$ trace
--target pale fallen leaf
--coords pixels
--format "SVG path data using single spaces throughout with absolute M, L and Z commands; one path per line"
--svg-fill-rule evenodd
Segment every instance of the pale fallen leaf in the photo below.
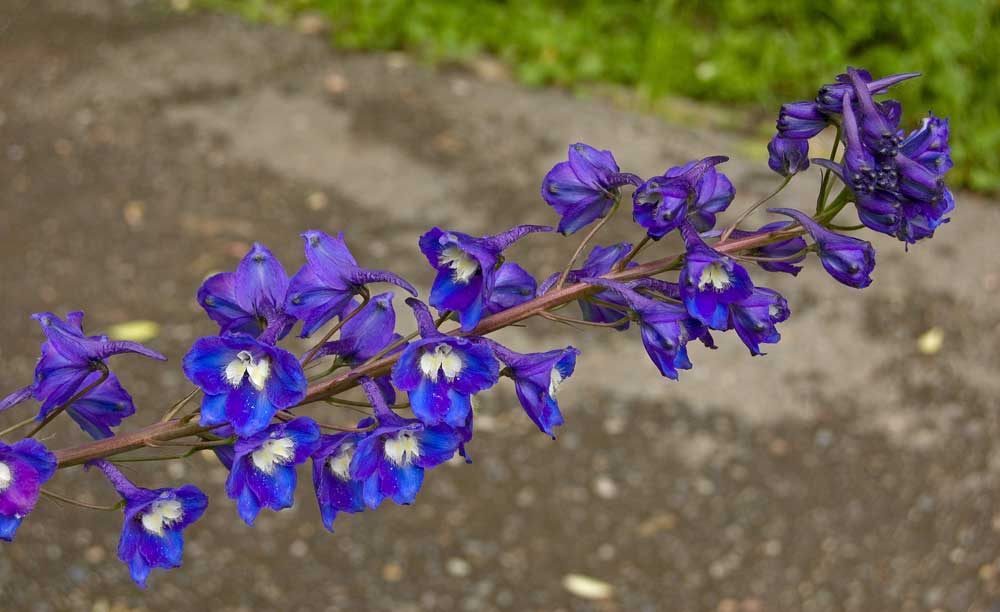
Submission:
M 580 574 L 567 574 L 563 579 L 563 587 L 572 594 L 581 598 L 595 600 L 601 600 L 610 598 L 613 594 L 615 588 L 610 584 L 592 577 Z
M 155 338 L 160 334 L 160 325 L 154 321 L 146 320 L 134 320 L 113 325 L 106 329 L 106 333 L 112 340 L 125 340 L 137 342 L 146 342 Z
M 922 334 L 917 340 L 918 349 L 922 354 L 929 355 L 933 355 L 939 352 L 942 348 L 945 336 L 944 331 L 938 327 L 932 327 Z

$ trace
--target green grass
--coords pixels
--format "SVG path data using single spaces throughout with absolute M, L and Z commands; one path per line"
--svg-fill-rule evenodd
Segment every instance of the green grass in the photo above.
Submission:
M 877 76 L 904 71 L 922 71 L 926 77 L 900 85 L 892 92 L 906 107 L 908 121 L 916 121 L 929 110 L 952 119 L 952 139 L 956 167 L 949 176 L 950 183 L 984 191 L 1000 191 L 1000 4 L 994 0 L 887 0 L 879 3 L 850 0 L 636 0 L 632 1 L 564 0 L 195 0 L 198 6 L 235 11 L 253 20 L 284 21 L 303 11 L 322 14 L 331 22 L 331 42 L 338 48 L 369 50 L 406 49 L 430 61 L 464 61 L 488 52 L 503 60 L 523 84 L 574 86 L 605 82 L 633 87 L 650 101 L 676 95 L 719 103 L 737 103 L 774 114 L 782 101 L 811 98 L 820 84 L 828 82 L 848 64 L 867 67 Z

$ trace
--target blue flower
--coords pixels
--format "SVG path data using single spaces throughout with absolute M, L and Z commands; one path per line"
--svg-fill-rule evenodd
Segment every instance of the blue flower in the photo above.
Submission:
M 845 94 L 853 91 L 854 86 L 849 73 L 843 73 L 836 76 L 836 83 L 824 85 L 821 87 L 815 100 L 817 107 L 822 111 L 829 114 L 839 114 L 843 112 L 843 98 Z M 886 93 L 889 87 L 903 81 L 920 76 L 920 73 L 902 73 L 888 76 L 874 81 L 871 73 L 864 69 L 857 69 L 856 71 L 861 81 L 865 83 L 868 92 L 872 95 L 877 95 Z
M 210 318 L 218 323 L 222 334 L 242 333 L 257 337 L 267 332 L 267 341 L 272 342 L 287 335 L 295 323 L 295 318 L 285 313 L 286 294 L 289 286 L 289 280 L 285 269 L 272 252 L 259 243 L 254 243 L 253 247 L 241 261 L 236 272 L 223 272 L 209 277 L 198 290 L 197 299 Z
M 236 434 L 242 437 L 251 436 L 264 429 L 278 411 L 295 406 L 305 395 L 307 380 L 296 357 L 283 349 L 263 343 L 247 335 L 237 334 L 230 336 L 203 337 L 196 341 L 184 359 L 183 368 L 187 377 L 205 392 L 199 422 L 205 426 L 231 424 Z
M 691 316 L 712 329 L 723 330 L 728 329 L 728 305 L 746 298 L 751 294 L 753 287 L 752 281 L 745 269 L 731 258 L 720 253 L 705 244 L 692 226 L 686 224 L 681 227 L 686 246 L 686 256 L 679 276 L 680 292 L 684 304 Z
M 709 226 L 715 223 L 715 213 L 725 209 L 732 200 L 734 193 L 728 178 L 717 173 L 710 176 L 708 182 L 703 182 L 710 170 L 714 172 L 714 166 L 729 159 L 723 155 L 690 162 L 682 167 L 672 168 L 664 175 L 649 179 L 637 187 L 633 195 L 633 217 L 636 223 L 645 228 L 650 238 L 658 240 L 684 223 L 690 212 L 694 212 L 697 226 Z M 700 206 L 694 210 L 690 210 L 694 202 L 700 202 Z
M 798 210 L 783 208 L 772 208 L 769 212 L 786 215 L 796 220 L 813 238 L 822 264 L 829 274 L 843 284 L 857 288 L 868 287 L 872 281 L 870 275 L 875 265 L 875 251 L 871 244 L 865 241 L 836 233 L 821 226 L 806 214 Z
M 776 126 L 779 135 L 785 138 L 794 139 L 809 139 L 822 131 L 829 125 L 829 117 L 821 111 L 815 102 L 807 101 L 801 101 L 783 104 L 780 110 Z
M 300 337 L 307 337 L 335 317 L 345 315 L 353 297 L 361 293 L 367 284 L 380 282 L 397 285 L 416 297 L 417 292 L 407 281 L 389 272 L 361 268 L 347 247 L 342 232 L 335 238 L 316 230 L 303 233 L 305 252 L 308 263 L 299 270 L 291 280 L 287 296 L 286 311 L 304 321 Z
M 954 166 L 950 156 L 949 133 L 949 120 L 940 118 L 930 114 L 922 123 L 920 128 L 910 133 L 900 144 L 900 152 L 907 157 L 923 165 L 928 169 L 942 176 Z
M 690 369 L 692 365 L 687 354 L 686 344 L 693 339 L 701 339 L 706 345 L 714 348 L 711 337 L 701 323 L 692 317 L 682 304 L 653 299 L 641 294 L 627 284 L 603 279 L 585 279 L 590 283 L 606 287 L 622 296 L 639 324 L 644 347 L 648 355 L 663 376 L 674 380 L 678 378 L 678 369 Z M 679 288 L 675 285 L 654 279 L 644 279 L 632 286 L 651 288 L 667 299 L 676 299 L 680 294 Z
M 107 437 L 110 433 L 109 427 L 116 426 L 134 411 L 131 398 L 121 387 L 114 375 L 108 371 L 105 359 L 113 355 L 125 353 L 135 353 L 157 360 L 167 360 L 164 356 L 137 343 L 128 341 L 111 341 L 105 336 L 85 336 L 82 329 L 83 312 L 70 312 L 64 322 L 52 313 L 38 313 L 31 316 L 41 324 L 47 339 L 41 346 L 41 357 L 36 366 L 33 384 L 16 391 L 0 401 L 0 412 L 32 396 L 42 404 L 36 420 L 42 421 L 56 409 L 71 399 L 79 392 L 96 383 L 108 372 L 106 380 L 67 408 L 84 430 L 96 437 Z M 99 409 L 97 404 L 103 404 L 105 409 Z M 80 403 L 88 398 L 90 403 Z
M 16 532 L 24 518 L 33 510 L 39 495 L 40 487 L 54 475 L 57 465 L 56 457 L 41 443 L 33 439 L 23 439 L 9 446 L 0 441 L 0 540 L 13 541 Z
M 756 261 L 757 265 L 762 269 L 772 272 L 786 273 L 796 276 L 803 267 L 795 264 L 802 262 L 807 256 L 807 244 L 801 236 L 794 236 L 789 238 L 751 249 L 746 253 L 751 256 L 782 261 Z M 731 237 L 738 239 L 785 229 L 793 223 L 785 221 L 779 221 L 765 225 L 754 231 L 748 231 L 736 229 L 731 232 Z
M 493 290 L 485 306 L 485 313 L 490 314 L 496 314 L 530 300 L 535 297 L 537 289 L 537 280 L 515 262 L 503 262 L 496 271 Z
M 865 80 L 857 70 L 849 68 L 848 73 L 853 89 L 854 95 L 853 100 L 859 104 L 859 119 L 860 135 L 865 146 L 877 155 L 885 157 L 894 157 L 898 152 L 902 139 L 898 132 L 898 124 L 901 110 L 898 104 L 894 102 L 879 104 L 875 102 Z
M 774 290 L 762 287 L 755 287 L 751 295 L 745 299 L 730 305 L 730 324 L 736 331 L 738 335 L 754 356 L 762 355 L 759 345 L 763 343 L 777 343 L 780 339 L 780 335 L 774 324 L 786 321 L 790 314 L 786 300 Z
M 305 462 L 316 449 L 320 435 L 318 425 L 309 417 L 300 417 L 286 423 L 276 423 L 249 437 L 238 439 L 234 446 L 231 471 L 226 483 L 227 496 L 237 501 L 239 515 L 251 527 L 263 506 L 276 511 L 291 507 L 294 502 L 294 492 L 297 482 L 296 465 Z
M 508 374 L 514 381 L 516 394 L 524 410 L 540 430 L 555 439 L 553 428 L 562 425 L 564 421 L 556 399 L 557 393 L 563 381 L 573 373 L 579 350 L 571 346 L 565 348 L 539 353 L 522 354 L 512 351 L 493 341 L 487 341 L 494 353 L 507 368 Z
M 464 440 L 463 434 L 454 428 L 444 425 L 430 426 L 416 420 L 402 418 L 389 410 L 377 387 L 371 379 L 362 378 L 361 382 L 374 408 L 378 426 L 358 440 L 350 462 L 349 473 L 352 479 L 363 481 L 362 493 L 365 504 L 370 508 L 376 508 L 387 497 L 399 504 L 411 504 L 422 484 L 425 470 L 436 466 L 450 459 Z
M 91 463 L 102 470 L 124 501 L 124 522 L 118 548 L 118 558 L 128 565 L 132 579 L 143 589 L 152 568 L 172 569 L 181 566 L 184 542 L 183 530 L 200 518 L 207 506 L 208 498 L 200 489 L 189 484 L 178 488 L 164 488 L 152 490 L 137 487 L 124 476 L 116 467 L 104 460 L 98 460 Z
M 706 231 L 715 226 L 717 214 L 726 210 L 735 197 L 735 189 L 729 178 L 713 166 L 709 167 L 702 172 L 702 165 L 707 161 L 714 164 L 718 158 L 707 158 L 703 160 L 690 161 L 683 166 L 673 167 L 666 172 L 665 176 L 670 178 L 680 176 L 685 176 L 694 179 L 699 172 L 701 177 L 694 180 L 694 196 L 687 213 L 687 219 L 700 231 Z
M 352 367 L 359 365 L 372 358 L 389 345 L 399 340 L 401 336 L 394 332 L 396 318 L 392 302 L 394 295 L 391 291 L 373 297 L 364 308 L 341 327 L 339 340 L 324 343 L 315 353 L 315 358 L 333 355 L 342 363 Z M 376 379 L 390 403 L 395 403 L 395 391 L 387 375 Z M 352 311 L 359 305 L 353 300 L 345 312 Z M 400 351 L 401 347 L 388 354 Z
M 572 234 L 607 214 L 620 196 L 620 186 L 627 183 L 638 184 L 638 179 L 632 175 L 619 173 L 619 168 L 610 151 L 601 151 L 582 143 L 569 146 L 568 161 L 557 164 L 546 175 L 540 188 L 543 200 L 560 215 L 559 232 L 565 235 Z
M 419 242 L 420 248 L 430 264 L 438 271 L 430 295 L 429 304 L 442 311 L 449 310 L 458 312 L 463 330 L 471 331 L 481 319 L 486 306 L 490 302 L 496 283 L 497 268 L 503 251 L 516 241 L 529 233 L 552 231 L 548 226 L 521 225 L 499 234 L 482 237 L 475 237 L 459 232 L 446 232 L 436 227 L 422 235 Z
M 312 471 L 314 488 L 323 524 L 329 531 L 333 532 L 333 522 L 339 512 L 357 513 L 366 509 L 363 493 L 364 481 L 352 478 L 350 468 L 358 443 L 365 437 L 362 433 L 346 432 L 332 435 L 321 435 L 317 449 L 312 456 Z M 374 423 L 370 418 L 359 423 L 359 429 L 368 427 Z
M 809 165 L 809 147 L 808 140 L 801 139 L 784 138 L 776 134 L 768 144 L 769 159 L 768 164 L 773 171 L 784 177 L 789 177 L 807 169 Z
M 422 338 L 406 347 L 392 370 L 392 381 L 400 390 L 407 391 L 414 415 L 428 426 L 444 422 L 454 427 L 464 426 L 471 410 L 470 398 L 473 394 L 491 387 L 497 382 L 499 365 L 491 350 L 466 338 L 450 336 L 438 332 L 427 307 L 416 299 L 411 298 L 406 301 L 414 310 Z
M 623 299 L 614 291 L 603 291 L 594 295 L 594 300 L 584 299 L 577 301 L 581 310 L 582 318 L 587 321 L 601 323 L 622 322 L 613 329 L 620 331 L 628 329 L 630 321 L 624 317 L 625 304 Z M 607 274 L 632 250 L 632 244 L 625 242 L 613 245 L 593 247 L 581 268 L 572 270 L 567 276 L 567 282 L 575 283 L 584 278 L 597 277 Z M 542 283 L 538 290 L 538 296 L 546 293 L 557 281 L 560 273 L 554 273 Z M 613 304 L 621 308 L 604 305 L 601 303 Z M 637 265 L 632 261 L 628 267 Z

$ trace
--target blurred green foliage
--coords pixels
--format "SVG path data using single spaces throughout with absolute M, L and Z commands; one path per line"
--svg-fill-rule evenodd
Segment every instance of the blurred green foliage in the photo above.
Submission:
M 956 165 L 949 182 L 987 191 L 1000 190 L 1000 3 L 995 0 L 889 0 L 871 3 L 854 0 L 636 0 L 618 3 L 600 0 L 227 0 L 195 0 L 200 6 L 233 10 L 255 20 L 283 21 L 305 10 L 328 18 L 335 47 L 368 50 L 406 49 L 432 61 L 463 61 L 488 52 L 504 60 L 523 83 L 573 85 L 603 81 L 635 87 L 653 100 L 667 95 L 729 103 L 750 103 L 775 114 L 782 101 L 811 98 L 821 83 L 828 82 L 848 64 L 870 68 L 876 77 L 895 72 L 920 70 L 926 77 L 897 86 L 892 95 L 902 101 L 912 122 L 929 110 L 952 119 L 952 140 Z

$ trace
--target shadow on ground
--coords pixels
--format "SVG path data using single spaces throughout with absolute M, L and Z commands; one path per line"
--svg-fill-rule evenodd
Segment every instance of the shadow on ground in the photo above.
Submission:
M 226 474 L 211 457 L 130 470 L 142 485 L 196 482 L 214 495 L 208 514 L 190 533 L 184 568 L 154 575 L 147 593 L 134 588 L 115 554 L 120 517 L 43 504 L 0 555 L 0 607 L 6 610 L 171 610 L 209 606 L 217 610 L 556 610 L 635 611 L 892 610 L 995 611 L 1000 609 L 1000 425 L 997 414 L 1000 315 L 994 239 L 1000 208 L 963 196 L 953 222 L 933 241 L 905 252 L 897 242 L 880 241 L 875 286 L 861 293 L 835 284 L 818 270 L 764 281 L 787 294 L 794 314 L 768 356 L 752 360 L 734 338 L 724 338 L 718 351 L 693 350 L 694 369 L 675 383 L 659 378 L 633 334 L 591 333 L 581 337 L 548 323 L 506 332 L 501 339 L 524 351 L 576 344 L 584 356 L 560 398 L 568 420 L 555 443 L 533 429 L 508 389 L 483 399 L 471 466 L 451 463 L 433 472 L 415 505 L 339 518 L 335 536 L 323 531 L 306 481 L 292 511 L 262 515 L 254 529 L 241 524 L 221 489 Z M 673 126 L 552 91 L 530 91 L 460 72 L 431 72 L 397 55 L 333 54 L 317 39 L 210 16 L 178 16 L 142 2 L 7 0 L 0 9 L 0 339 L 0 391 L 29 381 L 40 337 L 29 313 L 86 309 L 88 330 L 143 317 L 163 324 L 152 345 L 172 358 L 170 367 L 121 358 L 117 367 L 141 408 L 135 424 L 150 422 L 188 387 L 175 366 L 193 339 L 215 330 L 194 303 L 194 291 L 207 273 L 232 268 L 253 240 L 265 241 L 293 270 L 301 260 L 298 233 L 304 229 L 343 230 L 365 264 L 395 269 L 426 289 L 432 277 L 415 249 L 416 236 L 434 223 L 476 234 L 515 224 L 554 222 L 537 195 L 540 178 L 573 141 L 613 149 L 623 167 L 649 175 L 692 158 L 738 149 L 729 137 Z M 761 161 L 736 158 L 726 166 L 744 204 L 768 192 L 776 183 Z M 546 273 L 574 245 L 536 235 L 512 254 L 539 274 Z M 58 475 L 51 488 L 101 503 L 113 496 L 98 476 L 76 470 Z M 562 586 L 566 574 L 585 574 L 613 586 L 610 598 L 578 599 Z M 933 326 L 944 332 L 943 347 L 933 356 L 919 352 L 916 339 Z M 784 204 L 807 206 L 814 176 L 783 196 Z M 52 429 L 51 446 L 77 444 L 83 434 L 68 426 Z M 607 239 L 630 237 L 624 218 Z

